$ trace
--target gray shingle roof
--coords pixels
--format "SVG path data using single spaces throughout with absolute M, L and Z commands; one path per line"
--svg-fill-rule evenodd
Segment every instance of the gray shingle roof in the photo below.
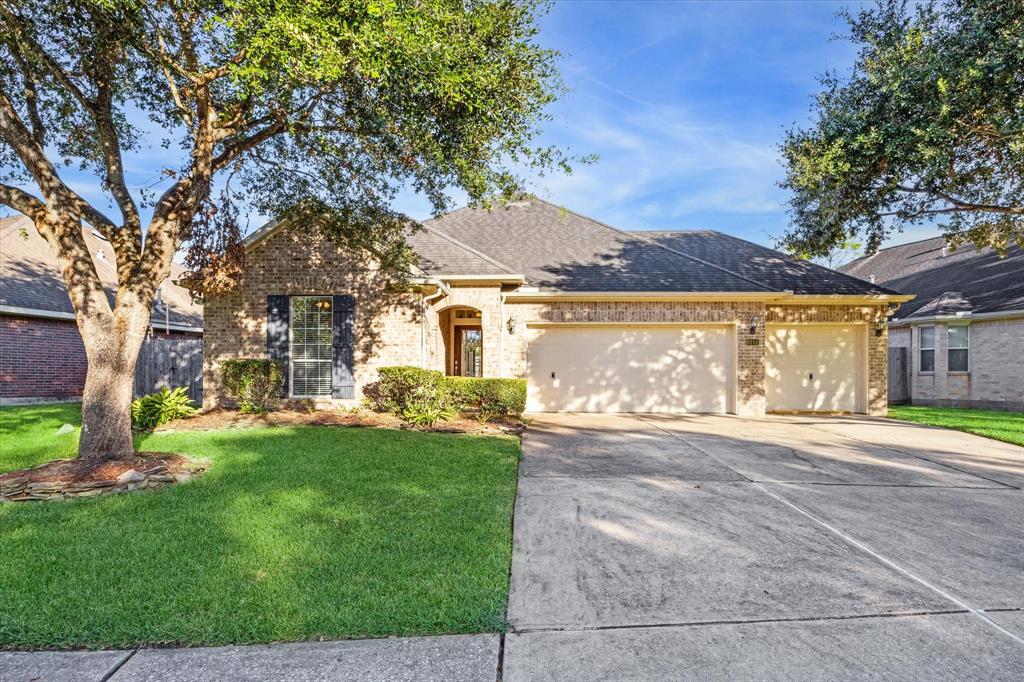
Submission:
M 649 291 L 653 292 L 732 291 L 771 291 L 760 284 L 715 266 L 670 250 L 640 236 L 620 231 L 593 220 L 543 201 L 532 198 L 489 210 L 465 208 L 453 212 L 426 224 L 481 252 L 485 253 L 526 277 L 526 284 L 544 289 L 563 291 Z
M 464 208 L 425 223 L 526 276 L 526 284 L 559 291 L 742 292 L 794 291 L 799 294 L 891 294 L 895 292 L 721 233 L 710 231 L 658 232 L 624 232 L 534 197 L 489 210 Z
M 1006 257 L 1002 258 L 993 249 L 987 248 L 979 251 L 969 244 L 954 251 L 945 248 L 945 238 L 938 237 L 881 250 L 873 255 L 856 260 L 842 267 L 842 272 L 865 279 L 874 276 L 877 283 L 917 295 L 915 300 L 902 304 L 897 314 L 899 318 L 918 317 L 962 311 L 985 313 L 1024 309 L 1024 249 L 1015 245 L 1008 248 Z
M 430 274 L 439 273 L 450 275 L 492 275 L 511 274 L 512 270 L 491 258 L 478 252 L 426 224 L 421 230 L 416 231 L 407 237 L 407 241 L 420 257 L 420 268 Z
M 641 232 L 657 242 L 716 264 L 764 284 L 776 290 L 789 290 L 801 295 L 828 295 L 893 294 L 897 292 L 804 260 L 797 259 L 775 250 L 719 232 L 706 230 L 672 232 Z
M 44 239 L 39 235 L 31 221 L 23 216 L 0 218 L 0 305 L 73 314 L 73 309 L 53 254 Z M 201 328 L 203 324 L 202 306 L 192 302 L 190 292 L 168 280 L 161 285 L 162 299 L 168 304 L 170 324 Z M 84 233 L 86 242 L 109 299 L 113 303 L 116 290 L 117 276 L 112 249 L 109 243 L 86 229 Z M 182 267 L 173 264 L 171 280 L 183 274 Z M 163 322 L 163 311 L 154 310 L 154 323 Z

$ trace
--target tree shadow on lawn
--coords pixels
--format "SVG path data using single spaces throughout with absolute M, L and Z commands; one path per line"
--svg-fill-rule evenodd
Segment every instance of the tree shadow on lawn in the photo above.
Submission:
M 72 502 L 11 505 L 0 508 L 0 540 L 7 556 L 0 566 L 0 647 L 115 647 L 145 644 L 217 644 L 451 632 L 498 631 L 503 625 L 511 544 L 510 530 L 518 447 L 512 439 L 337 428 L 283 428 L 142 437 L 145 450 L 181 452 L 213 461 L 211 471 L 191 483 L 154 491 Z

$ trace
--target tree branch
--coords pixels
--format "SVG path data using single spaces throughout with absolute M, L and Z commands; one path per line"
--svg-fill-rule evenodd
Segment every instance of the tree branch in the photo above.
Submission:
M 942 199 L 953 206 L 940 209 L 926 209 L 918 214 L 922 215 L 931 214 L 965 212 L 984 212 L 1014 215 L 1024 215 L 1024 206 L 1006 206 L 968 202 L 956 198 L 940 190 L 934 189 L 895 185 L 896 190 L 908 193 L 931 195 Z
M 86 110 L 92 111 L 93 103 L 89 97 L 84 93 L 64 70 L 32 37 L 24 27 L 21 18 L 12 11 L 6 2 L 0 2 L 0 13 L 15 30 L 18 34 L 22 46 L 28 47 L 50 74 L 54 78 L 75 97 Z
M 37 198 L 29 193 L 16 187 L 0 183 L 0 203 L 5 205 L 21 213 L 34 221 L 45 211 L 45 204 Z

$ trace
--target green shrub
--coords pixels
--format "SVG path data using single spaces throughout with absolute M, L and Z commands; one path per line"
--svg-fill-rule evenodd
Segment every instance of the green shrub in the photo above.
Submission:
M 364 388 L 364 396 L 369 407 L 377 411 L 388 412 L 401 416 L 412 401 L 425 399 L 440 403 L 447 403 L 448 394 L 443 373 L 411 366 L 390 366 L 378 368 L 379 380 Z
M 197 409 L 187 394 L 187 390 L 181 386 L 171 390 L 165 387 L 160 391 L 137 398 L 132 402 L 131 409 L 132 425 L 135 430 L 151 430 L 163 424 L 178 418 L 189 416 L 195 413 Z
M 277 404 L 281 394 L 285 375 L 283 365 L 277 361 L 266 359 L 237 359 L 222 361 L 220 369 L 222 384 L 228 396 L 235 400 L 242 413 L 259 414 L 266 412 Z
M 480 411 L 481 418 L 488 419 L 498 416 L 509 416 L 520 417 L 525 410 L 527 387 L 525 379 L 460 377 L 446 377 L 446 384 L 454 402 L 462 408 L 477 407 Z

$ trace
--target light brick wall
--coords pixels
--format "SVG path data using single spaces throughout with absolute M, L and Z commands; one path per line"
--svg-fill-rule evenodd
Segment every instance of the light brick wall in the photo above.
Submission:
M 969 353 L 969 372 L 948 373 L 948 324 L 935 322 L 935 372 L 924 374 L 920 373 L 920 330 L 923 325 L 913 326 L 912 390 L 911 399 L 913 403 L 923 405 L 954 405 L 1014 409 L 1024 409 L 1024 317 L 998 320 L 979 320 L 970 322 Z M 905 337 L 909 341 L 909 331 Z
M 229 294 L 208 297 L 204 307 L 204 406 L 210 407 L 223 400 L 219 376 L 219 363 L 225 359 L 249 357 L 266 358 L 267 295 L 329 295 L 350 294 L 356 297 L 356 330 L 355 377 L 357 402 L 363 386 L 376 379 L 376 367 L 390 365 L 410 365 L 443 366 L 443 358 L 434 357 L 433 345 L 425 343 L 426 332 L 437 325 L 436 312 L 422 309 L 422 297 L 418 294 L 393 292 L 372 261 L 355 258 L 329 241 L 282 229 L 270 235 L 248 253 L 245 270 L 234 289 Z M 428 324 L 420 325 L 424 315 Z
M 756 416 L 765 412 L 765 322 L 872 322 L 885 312 L 885 306 L 766 306 L 756 302 L 702 302 L 698 301 L 503 303 L 500 286 L 451 286 L 451 293 L 432 302 L 424 311 L 420 294 L 390 292 L 372 262 L 352 258 L 329 242 L 279 231 L 250 250 L 244 274 L 231 294 L 208 298 L 205 307 L 204 395 L 207 407 L 216 403 L 221 396 L 218 373 L 219 363 L 225 358 L 266 357 L 266 296 L 270 294 L 299 295 L 353 294 L 356 298 L 356 396 L 360 398 L 362 387 L 376 379 L 376 366 L 408 364 L 443 370 L 448 366 L 447 319 L 454 307 L 467 306 L 481 311 L 485 376 L 526 377 L 526 327 L 530 323 L 718 323 L 737 327 L 737 413 Z M 885 414 L 886 338 L 869 335 L 869 412 Z M 754 317 L 760 320 L 753 335 L 748 329 Z M 514 320 L 515 333 L 508 333 L 508 319 Z

